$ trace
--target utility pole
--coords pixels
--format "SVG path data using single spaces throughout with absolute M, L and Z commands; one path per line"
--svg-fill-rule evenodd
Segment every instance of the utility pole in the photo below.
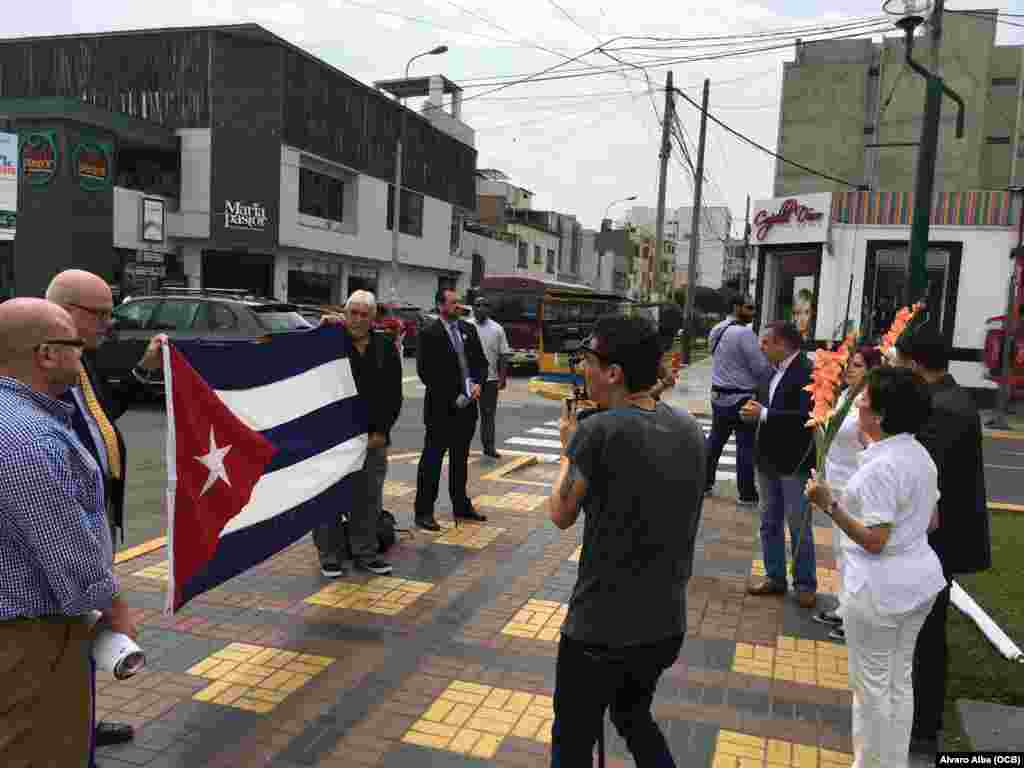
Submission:
M 935 0 L 934 8 L 928 23 L 931 31 L 931 70 L 926 77 L 926 95 L 916 173 L 915 194 L 909 260 L 909 277 L 904 304 L 908 305 L 927 298 L 927 254 L 931 214 L 934 195 L 934 182 L 941 122 L 941 110 L 944 85 L 937 68 L 940 61 L 944 0 Z
M 684 315 L 686 321 L 685 346 L 684 356 L 686 363 L 690 363 L 693 340 L 694 324 L 693 316 L 696 285 L 697 262 L 700 244 L 700 225 L 705 155 L 710 80 L 706 78 L 703 85 L 703 92 L 699 138 L 694 184 L 694 195 L 687 283 L 686 304 Z
M 658 196 L 657 203 L 654 264 L 652 287 L 658 289 L 663 283 L 661 276 L 661 268 L 662 254 L 664 247 L 664 237 L 667 171 L 671 150 L 670 132 L 674 115 L 674 105 L 673 74 L 671 70 L 666 74 L 665 103 L 663 118 L 661 150 L 659 155 L 660 159 Z
M 744 233 L 743 266 L 741 279 L 740 294 L 746 296 L 749 289 L 750 271 L 750 235 L 751 231 L 750 222 L 750 195 L 746 195 L 746 207 Z

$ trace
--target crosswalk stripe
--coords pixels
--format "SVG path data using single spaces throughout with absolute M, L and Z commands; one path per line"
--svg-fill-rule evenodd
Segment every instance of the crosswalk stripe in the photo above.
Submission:
M 559 430 L 555 429 L 539 428 L 533 428 L 528 430 L 528 434 L 533 434 L 545 436 L 558 437 L 560 434 Z
M 515 437 L 504 440 L 505 444 L 518 445 L 525 445 L 533 447 L 540 447 L 561 449 L 562 445 L 560 441 L 521 437 Z

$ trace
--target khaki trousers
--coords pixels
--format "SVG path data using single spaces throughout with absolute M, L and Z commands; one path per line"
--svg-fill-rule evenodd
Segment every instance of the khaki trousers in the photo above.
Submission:
M 84 618 L 54 617 L 39 619 L 19 619 L 0 622 L 0 766 L 7 768 L 79 768 L 88 765 L 91 731 L 91 683 L 90 654 L 91 630 Z

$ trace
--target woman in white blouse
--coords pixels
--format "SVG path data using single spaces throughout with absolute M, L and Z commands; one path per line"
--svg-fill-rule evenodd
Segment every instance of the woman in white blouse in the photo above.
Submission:
M 860 437 L 858 408 L 851 407 L 833 441 L 826 460 L 826 478 L 835 496 L 840 497 L 850 479 L 858 468 L 858 458 L 864 447 Z M 861 385 L 867 372 L 881 365 L 882 355 L 877 347 L 865 345 L 857 349 L 851 356 L 846 369 L 846 388 L 840 396 L 837 407 L 841 407 L 845 402 Z M 835 609 L 818 611 L 813 618 L 818 622 L 830 626 L 829 638 L 841 642 L 846 640 L 838 605 Z M 842 573 L 842 542 L 846 537 L 838 525 L 834 525 L 833 536 L 833 546 L 838 570 Z
M 908 369 L 876 368 L 868 373 L 865 388 L 857 399 L 859 426 L 868 446 L 860 455 L 859 468 L 849 480 L 840 499 L 827 484 L 812 478 L 805 489 L 810 501 L 827 512 L 844 532 L 844 567 L 840 614 L 843 619 L 849 653 L 849 680 L 853 695 L 854 768 L 905 768 L 907 764 L 914 704 L 911 678 L 915 641 L 938 592 L 947 585 L 938 558 L 926 541 L 938 499 L 937 468 L 927 452 L 914 436 L 930 415 L 930 397 L 924 380 Z

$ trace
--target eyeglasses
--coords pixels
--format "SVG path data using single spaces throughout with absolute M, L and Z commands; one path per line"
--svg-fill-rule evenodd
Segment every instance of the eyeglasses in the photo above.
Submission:
M 72 339 L 53 339 L 44 341 L 34 347 L 37 350 L 44 346 L 63 346 L 78 349 L 83 349 L 85 346 L 85 342 L 83 339 L 76 338 Z
M 597 342 L 595 336 L 588 336 L 581 344 L 579 351 L 582 353 L 588 353 L 593 355 L 606 366 L 612 364 L 613 361 L 605 354 L 594 348 Z
M 90 314 L 103 321 L 110 321 L 113 316 L 112 310 L 108 309 L 99 309 L 75 303 L 69 303 L 69 306 L 77 308 Z

